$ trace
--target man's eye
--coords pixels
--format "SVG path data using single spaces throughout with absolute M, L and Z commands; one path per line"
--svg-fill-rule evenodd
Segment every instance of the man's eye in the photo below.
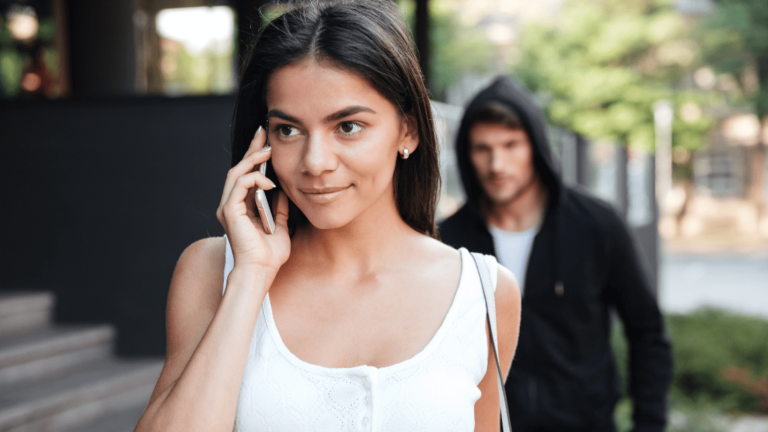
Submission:
M 280 125 L 282 126 L 278 126 L 277 131 L 281 136 L 286 137 L 293 136 L 298 134 L 298 130 L 294 127 L 289 125 Z
M 339 128 L 342 133 L 349 135 L 351 135 L 361 131 L 363 129 L 362 126 L 354 122 L 345 122 L 341 123 Z

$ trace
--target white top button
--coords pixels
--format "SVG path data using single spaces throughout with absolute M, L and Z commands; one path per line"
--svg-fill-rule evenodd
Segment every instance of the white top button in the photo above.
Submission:
M 367 427 L 369 422 L 369 418 L 368 417 L 364 417 L 362 420 L 362 425 L 365 427 Z
M 368 395 L 366 395 L 364 399 L 366 404 L 370 404 L 370 396 Z

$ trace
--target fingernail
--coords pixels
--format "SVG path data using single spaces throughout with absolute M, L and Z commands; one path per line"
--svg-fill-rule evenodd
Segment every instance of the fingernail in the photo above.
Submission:
M 264 152 L 272 151 L 271 150 L 271 146 L 266 146 L 259 150 L 259 151 Z
M 261 125 L 260 125 L 257 130 L 255 134 L 254 133 L 254 138 L 259 135 L 259 134 L 262 130 L 263 129 Z
M 271 182 L 272 187 L 275 188 L 276 188 L 276 184 L 273 182 Z

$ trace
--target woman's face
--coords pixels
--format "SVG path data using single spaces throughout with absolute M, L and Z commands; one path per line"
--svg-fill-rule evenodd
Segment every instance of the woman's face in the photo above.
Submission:
M 380 214 L 395 207 L 393 188 L 393 176 L 396 160 L 406 146 L 411 153 L 415 150 L 418 139 L 413 127 L 408 127 L 395 106 L 380 94 L 364 79 L 353 73 L 320 64 L 312 60 L 305 60 L 274 71 L 268 86 L 267 99 L 269 127 L 269 141 L 272 148 L 272 164 L 283 190 L 317 229 L 332 229 L 344 226 L 365 212 Z

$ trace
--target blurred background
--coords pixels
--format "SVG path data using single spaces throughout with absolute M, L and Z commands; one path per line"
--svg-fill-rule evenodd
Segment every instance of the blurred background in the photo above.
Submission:
M 214 215 L 229 160 L 228 142 L 239 64 L 246 43 L 261 24 L 290 6 L 255 0 L 0 0 L 0 430 L 132 431 L 157 376 L 165 349 L 165 301 L 174 263 L 185 247 L 199 238 L 223 233 Z M 463 202 L 452 146 L 464 104 L 499 73 L 513 75 L 536 96 L 550 123 L 550 138 L 567 183 L 580 185 L 615 205 L 632 227 L 652 275 L 674 348 L 675 378 L 671 391 L 670 431 L 768 432 L 768 1 L 757 0 L 401 0 L 432 96 L 440 132 L 443 185 L 438 218 L 450 216 Z M 620 431 L 631 429 L 631 403 L 624 398 L 615 412 Z M 612 338 L 620 365 L 626 363 L 626 344 L 618 321 Z

